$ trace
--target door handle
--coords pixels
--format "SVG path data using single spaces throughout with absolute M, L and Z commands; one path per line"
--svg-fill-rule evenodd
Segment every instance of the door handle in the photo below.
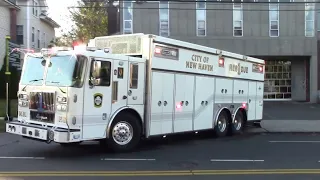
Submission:
M 127 99 L 127 95 L 126 97 L 124 94 L 123 99 Z

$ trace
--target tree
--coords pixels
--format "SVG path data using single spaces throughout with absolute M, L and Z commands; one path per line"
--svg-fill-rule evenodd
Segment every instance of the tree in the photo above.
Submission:
M 75 32 L 75 30 L 72 26 L 72 30 L 67 32 L 63 32 L 65 31 L 61 30 L 61 36 L 55 38 L 50 41 L 50 45 L 49 45 L 50 47 L 55 46 L 68 46 L 66 47 L 72 46 L 72 44 L 76 39 L 77 41 L 77 36 Z
M 82 0 L 78 2 L 78 4 L 79 8 L 73 9 L 70 10 L 71 16 L 71 20 L 73 20 L 75 24 L 75 26 L 72 31 L 71 33 L 65 34 L 65 37 L 71 36 L 71 40 L 72 39 L 76 38 L 76 40 L 79 40 L 85 43 L 86 43 L 91 39 L 98 36 L 106 36 L 108 33 L 108 14 L 107 12 L 108 0 L 97 0 L 93 1 L 87 0 Z

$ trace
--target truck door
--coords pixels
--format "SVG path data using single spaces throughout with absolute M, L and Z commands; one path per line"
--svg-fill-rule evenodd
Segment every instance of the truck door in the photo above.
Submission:
M 120 108 L 126 106 L 127 106 L 128 96 L 127 92 L 128 90 L 128 83 L 127 85 L 128 79 L 128 73 L 129 75 L 128 68 L 128 59 L 124 60 L 114 60 L 113 72 L 112 89 L 112 94 L 111 98 L 112 104 L 112 113 L 116 111 Z
M 144 62 L 130 61 L 129 64 L 129 74 L 128 87 L 129 85 L 128 92 L 128 104 L 131 105 L 143 105 L 144 103 L 144 98 L 145 78 L 145 64 Z
M 111 109 L 111 99 L 110 101 L 111 93 L 112 83 L 112 78 L 113 60 L 100 58 L 94 58 L 90 64 L 90 67 L 88 75 L 84 84 L 84 101 L 78 103 L 83 105 L 83 130 L 82 134 L 84 139 L 92 139 L 102 137 L 105 133 L 107 121 L 110 115 Z M 93 78 L 93 74 L 95 74 L 95 79 Z

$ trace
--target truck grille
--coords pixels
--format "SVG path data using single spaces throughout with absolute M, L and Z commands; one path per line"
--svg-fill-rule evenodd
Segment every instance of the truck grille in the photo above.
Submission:
M 30 116 L 31 120 L 42 122 L 50 123 L 54 123 L 55 115 L 55 93 L 49 92 L 31 92 L 30 95 L 29 110 L 30 108 Z
M 36 121 L 48 123 L 54 123 L 55 115 L 54 113 L 48 112 L 44 112 L 30 111 L 30 119 Z
M 55 108 L 55 93 L 47 92 L 31 92 L 30 95 L 30 107 L 28 107 L 32 110 L 37 110 L 41 112 L 44 111 L 49 111 L 54 112 Z

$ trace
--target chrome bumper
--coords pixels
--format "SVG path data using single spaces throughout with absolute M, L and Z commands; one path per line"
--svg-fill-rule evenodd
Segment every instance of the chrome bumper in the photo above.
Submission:
M 11 122 L 7 122 L 6 125 L 6 132 L 8 133 L 20 135 L 26 137 L 33 139 L 45 141 L 49 143 L 53 141 L 59 143 L 77 142 L 81 141 L 81 133 L 80 129 L 76 129 L 70 130 L 62 128 L 55 128 L 55 129 L 48 127 L 44 127 L 40 125 L 26 124 L 22 123 L 18 121 L 13 121 Z

